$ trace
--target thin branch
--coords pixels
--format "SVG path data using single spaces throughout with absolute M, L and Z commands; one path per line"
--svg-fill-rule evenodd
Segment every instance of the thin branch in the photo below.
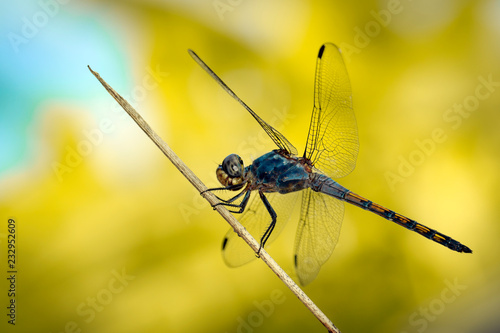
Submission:
M 109 93 L 122 107 L 174 165 L 189 181 L 200 193 L 208 189 L 201 181 L 179 158 L 172 150 L 151 128 L 132 106 L 102 79 L 98 73 L 94 71 L 88 66 L 89 70 L 101 83 Z M 330 332 L 341 333 L 328 318 L 286 273 L 264 249 L 260 249 L 260 257 L 283 282 L 304 304 Z M 252 248 L 256 254 L 259 249 L 259 244 L 225 207 L 221 205 L 214 206 L 220 201 L 210 192 L 204 192 L 203 196 L 231 226 L 240 237 Z

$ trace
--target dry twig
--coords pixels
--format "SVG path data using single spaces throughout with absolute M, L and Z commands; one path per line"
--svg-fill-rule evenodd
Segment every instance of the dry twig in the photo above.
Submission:
M 98 73 L 94 71 L 88 66 L 89 70 L 101 83 L 109 93 L 122 107 L 157 146 L 169 159 L 174 165 L 200 193 L 208 189 L 200 180 L 179 158 L 172 150 L 151 128 L 132 106 L 102 79 Z M 286 273 L 264 249 L 260 249 L 259 256 L 283 282 L 304 304 L 330 332 L 341 333 L 328 318 Z M 231 226 L 238 235 L 243 238 L 256 254 L 259 249 L 259 244 L 224 206 L 220 205 L 215 206 L 218 202 L 217 198 L 210 192 L 203 192 L 203 196 Z

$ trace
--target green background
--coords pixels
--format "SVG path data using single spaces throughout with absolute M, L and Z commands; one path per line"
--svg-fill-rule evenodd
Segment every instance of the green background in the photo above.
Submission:
M 324 332 L 324 328 L 260 260 L 234 270 L 224 266 L 219 249 L 228 225 L 202 198 L 119 107 L 87 69 L 88 64 L 132 104 L 190 168 L 210 187 L 217 186 L 214 169 L 229 153 L 239 153 L 247 163 L 274 148 L 255 121 L 195 64 L 185 50 L 192 48 L 264 119 L 273 124 L 302 152 L 312 107 L 313 79 L 317 52 L 321 44 L 331 41 L 342 48 L 351 82 L 360 140 L 357 169 L 339 182 L 357 193 L 457 239 L 474 250 L 472 255 L 458 254 L 356 207 L 347 206 L 339 245 L 314 282 L 304 290 L 343 332 L 496 332 L 500 326 L 499 214 L 500 96 L 500 1 L 271 1 L 63 1 L 3 2 L 0 14 L 0 206 L 1 332 L 28 332 Z M 7 324 L 7 219 L 14 218 L 17 226 L 17 315 L 15 328 Z M 269 251 L 293 279 L 292 253 L 298 211 Z

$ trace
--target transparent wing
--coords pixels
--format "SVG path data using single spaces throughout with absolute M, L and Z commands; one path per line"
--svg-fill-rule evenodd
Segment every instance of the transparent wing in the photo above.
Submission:
M 301 285 L 307 285 L 315 279 L 321 267 L 328 259 L 331 255 L 338 241 L 339 236 L 344 213 L 344 203 L 336 198 L 307 189 L 303 191 L 301 214 L 296 238 L 294 259 L 295 263 L 295 268 Z
M 314 166 L 332 178 L 339 178 L 348 174 L 354 169 L 359 149 L 357 126 L 352 106 L 352 94 L 348 74 L 339 49 L 330 42 L 322 46 L 319 51 L 317 61 L 314 92 L 314 104 L 304 157 L 310 159 Z
M 241 223 L 258 242 L 271 222 L 271 217 L 264 204 L 257 193 L 252 193 L 252 197 L 245 211 L 239 219 Z M 222 252 L 223 258 L 226 264 L 231 267 L 237 267 L 247 263 L 256 258 L 256 255 L 250 247 L 231 228 L 227 233 L 223 241 L 223 248 Z M 265 193 L 266 197 L 277 214 L 277 220 L 275 228 L 267 242 L 266 247 L 274 241 L 283 229 L 290 216 L 298 196 L 298 192 L 286 194 L 272 193 Z
M 219 83 L 226 92 L 243 106 L 254 118 L 260 125 L 264 130 L 280 149 L 284 150 L 293 155 L 297 155 L 297 149 L 279 132 L 263 120 L 230 89 L 204 62 L 200 59 L 196 53 L 189 49 L 188 52 L 192 57 L 213 79 Z

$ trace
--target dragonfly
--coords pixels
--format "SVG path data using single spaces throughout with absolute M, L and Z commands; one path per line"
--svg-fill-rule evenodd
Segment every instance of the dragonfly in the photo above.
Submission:
M 317 57 L 314 86 L 314 104 L 303 156 L 298 156 L 297 149 L 278 131 L 262 119 L 227 86 L 193 50 L 187 50 L 193 59 L 232 97 L 242 105 L 258 123 L 276 145 L 276 149 L 261 156 L 245 167 L 242 158 L 236 154 L 229 154 L 216 169 L 216 176 L 222 187 L 211 188 L 206 191 L 240 191 L 228 200 L 217 197 L 232 213 L 243 213 L 240 221 L 255 238 L 260 239 L 260 250 L 272 242 L 283 229 L 297 201 L 297 196 L 301 193 L 301 209 L 294 247 L 294 266 L 300 285 L 307 285 L 317 277 L 321 267 L 329 258 L 338 242 L 346 202 L 371 212 L 457 252 L 472 253 L 471 249 L 452 238 L 348 190 L 333 179 L 344 177 L 354 169 L 359 149 L 357 125 L 352 102 L 352 92 L 348 73 L 339 48 L 330 42 L 320 47 Z M 231 228 L 223 239 L 222 247 L 223 259 L 229 267 L 237 267 L 254 259 L 256 255 Z

